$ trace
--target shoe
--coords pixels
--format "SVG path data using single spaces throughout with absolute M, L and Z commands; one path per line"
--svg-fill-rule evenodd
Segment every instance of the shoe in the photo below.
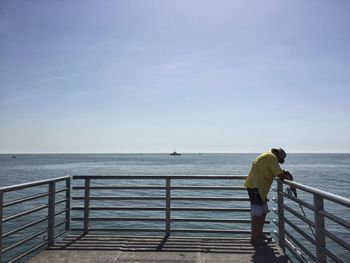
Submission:
M 268 242 L 272 242 L 272 238 L 269 236 L 264 235 L 266 234 L 262 234 L 262 236 L 261 236 L 263 240 L 266 240 Z
M 266 240 L 262 239 L 251 239 L 250 242 L 253 246 L 266 246 L 268 243 Z

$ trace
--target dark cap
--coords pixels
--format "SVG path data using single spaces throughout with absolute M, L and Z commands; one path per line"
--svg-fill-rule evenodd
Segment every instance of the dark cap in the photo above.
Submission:
M 280 159 L 284 160 L 286 157 L 287 156 L 285 151 L 281 148 L 272 148 L 271 151 L 273 152 L 275 152 L 273 151 L 278 152 L 279 156 Z

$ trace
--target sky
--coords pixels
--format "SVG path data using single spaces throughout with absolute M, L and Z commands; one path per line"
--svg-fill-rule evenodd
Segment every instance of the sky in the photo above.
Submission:
M 1 0 L 0 5 L 0 153 L 88 153 L 171 152 L 175 149 L 179 152 L 261 152 L 274 147 L 282 147 L 288 152 L 350 152 L 350 2 L 346 0 L 292 0 L 288 1 L 206 0 L 124 0 L 116 1 L 84 0 L 67 1 L 27 0 Z

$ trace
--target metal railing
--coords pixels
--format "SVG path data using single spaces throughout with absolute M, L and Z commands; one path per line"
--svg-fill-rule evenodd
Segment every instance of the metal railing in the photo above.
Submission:
M 239 197 L 233 194 L 246 189 L 241 185 L 246 176 L 208 175 L 176 175 L 172 176 L 73 176 L 73 192 L 80 191 L 80 195 L 71 197 L 74 202 L 80 202 L 81 206 L 73 205 L 72 213 L 80 212 L 80 216 L 72 216 L 72 223 L 81 222 L 80 227 L 72 227 L 72 231 L 82 232 L 86 234 L 93 232 L 114 232 L 125 233 L 129 232 L 148 233 L 162 233 L 167 236 L 175 233 L 236 234 L 250 234 L 250 214 L 249 199 L 245 191 Z M 135 224 L 123 228 L 121 222 L 148 222 L 153 225 L 157 222 L 163 225 L 153 228 L 140 228 Z M 111 223 L 118 222 L 111 227 L 93 227 L 94 222 L 107 222 Z M 173 216 L 181 212 L 200 215 L 200 217 L 189 217 Z M 183 224 L 190 223 L 189 228 L 173 227 L 177 223 Z M 202 228 L 209 223 L 217 228 Z M 209 208 L 204 204 L 213 203 L 216 205 Z M 113 216 L 101 216 L 110 212 L 114 212 Z M 140 190 L 143 194 L 129 195 L 131 194 Z M 200 228 L 195 228 L 194 223 L 202 224 Z M 244 216 L 235 216 L 231 213 L 239 213 Z M 237 186 L 231 181 L 241 181 Z M 214 185 L 203 184 L 214 181 Z M 147 212 L 152 212 L 146 216 L 140 216 Z M 124 212 L 129 216 L 119 216 Z M 236 224 L 240 224 L 240 227 L 232 228 Z M 240 207 L 236 204 L 246 202 Z M 92 212 L 98 212 L 95 216 L 91 215 Z M 80 186 L 74 185 L 80 181 Z M 219 186 L 217 182 L 224 182 Z M 140 207 L 140 203 L 146 204 Z M 226 213 L 226 216 L 218 216 Z M 127 194 L 122 192 L 128 190 Z M 112 184 L 117 181 L 116 185 Z
M 55 239 L 62 235 L 70 229 L 70 184 L 71 176 L 62 177 L 0 188 L 0 257 L 0 262 L 10 262 L 16 262 L 37 250 L 45 246 L 49 247 L 55 245 Z M 60 222 L 56 222 L 56 218 L 63 214 L 65 219 Z M 56 229 L 61 226 L 65 227 L 62 232 L 56 234 Z M 57 211 L 57 207 L 61 204 L 65 207 L 61 211 Z M 64 194 L 64 197 L 59 200 L 55 197 Z M 37 193 L 37 191 L 43 191 L 42 188 L 47 188 L 44 192 Z M 24 251 L 19 251 L 18 247 L 25 248 Z M 64 186 L 60 186 L 63 182 Z M 28 235 L 23 237 L 26 233 Z
M 278 217 L 274 222 L 278 228 L 277 236 L 279 245 L 283 251 L 287 250 L 294 255 L 295 258 L 301 262 L 327 262 L 330 260 L 336 262 L 345 262 L 350 259 L 350 216 L 349 218 L 350 199 L 345 198 L 314 188 L 290 181 L 277 179 L 277 189 L 273 189 L 277 192 L 277 198 L 273 198 L 277 205 L 277 209 L 274 210 Z M 284 186 L 291 187 L 295 187 L 298 191 L 298 196 L 303 195 L 310 195 L 309 198 L 300 199 L 295 196 L 289 191 L 284 191 Z M 342 211 L 348 217 L 343 219 L 329 211 L 335 206 L 338 206 L 338 211 Z M 345 259 L 341 257 L 334 252 L 334 244 L 340 246 L 345 252 Z M 333 233 L 335 226 L 343 229 L 346 240 Z M 311 219 L 306 215 L 304 208 L 311 212 Z M 327 227 L 326 220 L 327 220 L 332 227 Z M 331 249 L 329 243 L 333 242 Z M 329 203 L 326 208 L 325 202 Z M 297 235 L 301 236 L 298 239 Z
M 49 248 L 60 247 L 58 239 L 67 232 L 88 235 L 95 232 L 111 234 L 120 236 L 137 233 L 162 236 L 176 235 L 205 236 L 218 235 L 226 237 L 250 235 L 250 214 L 249 199 L 243 186 L 244 176 L 220 175 L 174 175 L 172 176 L 81 176 L 65 177 L 0 188 L 0 243 L 1 259 L 7 262 L 15 262 L 45 246 Z M 346 211 L 350 206 L 350 200 L 324 191 L 286 180 L 277 180 L 276 213 L 279 219 L 275 222 L 278 228 L 277 236 L 279 245 L 284 251 L 288 250 L 299 262 L 326 262 L 330 259 L 335 262 L 345 262 L 329 244 L 331 240 L 349 253 L 350 249 L 348 239 L 334 233 L 332 228 L 328 227 L 328 221 L 349 231 L 350 227 L 349 221 L 336 215 L 324 204 L 333 203 Z M 293 186 L 298 189 L 299 198 L 283 191 L 284 186 Z M 311 218 L 306 215 L 303 208 L 312 213 Z M 26 230 L 30 231 L 27 237 L 21 237 Z M 27 194 L 19 193 L 23 190 L 29 190 Z M 56 219 L 64 215 L 62 222 Z M 24 246 L 26 251 L 18 252 Z M 39 192 L 43 187 L 47 189 L 43 192 Z M 311 198 L 303 198 L 307 193 Z M 63 231 L 58 231 L 58 227 L 63 227 Z M 29 247 L 33 241 L 39 242 Z M 25 219 L 33 214 L 31 220 Z M 71 177 L 74 185 L 71 189 Z

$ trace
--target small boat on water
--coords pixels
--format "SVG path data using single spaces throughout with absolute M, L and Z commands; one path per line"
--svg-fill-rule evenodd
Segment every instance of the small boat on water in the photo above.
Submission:
M 181 155 L 182 154 L 178 153 L 174 150 L 174 152 L 172 153 L 170 153 L 170 155 L 175 156 Z

